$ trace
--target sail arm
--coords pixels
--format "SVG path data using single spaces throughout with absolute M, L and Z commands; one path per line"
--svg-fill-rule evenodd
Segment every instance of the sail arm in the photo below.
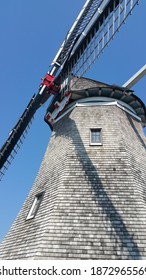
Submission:
M 53 60 L 51 64 L 52 66 L 52 68 L 50 72 L 51 75 L 56 75 L 57 72 L 59 68 L 62 68 L 62 66 L 65 62 L 76 40 L 81 33 L 89 22 L 103 0 L 87 0 L 78 16 L 77 17 L 71 28 L 68 32 L 65 39 L 62 44 L 59 50 Z
M 125 23 L 126 19 L 132 12 L 134 8 L 138 3 L 138 0 L 108 0 L 110 1 L 104 0 L 98 8 L 92 18 L 79 37 L 72 50 L 69 58 L 67 62 L 61 71 L 58 76 L 62 82 L 69 76 L 72 74 L 73 76 L 82 77 L 101 54 L 105 48 L 115 36 L 115 35 L 119 30 L 122 24 Z

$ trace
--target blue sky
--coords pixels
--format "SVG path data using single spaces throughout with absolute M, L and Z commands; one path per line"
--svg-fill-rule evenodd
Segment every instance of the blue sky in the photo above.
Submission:
M 85 2 L 84 0 L 58 0 L 54 1 L 48 0 L 24 0 L 10 0 L 6 1 L 2 0 L 0 3 L 0 93 L 1 106 L 0 113 L 0 145 L 1 147 L 7 138 L 9 133 L 18 120 L 33 94 L 37 92 L 41 79 L 49 69 L 50 64 L 61 44 L 67 32 L 70 28 Z M 13 221 L 16 217 L 30 189 L 36 176 L 50 137 L 51 133 L 49 128 L 43 120 L 48 104 L 47 102 L 36 114 L 30 131 L 21 149 L 0 183 L 1 198 L 0 209 L 0 242 L 6 234 Z M 121 85 L 126 81 L 146 63 L 146 33 L 145 29 L 146 23 L 146 18 L 145 14 L 146 8 L 146 0 L 140 0 L 139 4 L 135 9 L 132 16 L 128 18 L 126 23 L 91 69 L 86 76 L 111 84 L 116 84 Z M 146 76 L 138 84 L 133 87 L 137 95 L 146 103 Z

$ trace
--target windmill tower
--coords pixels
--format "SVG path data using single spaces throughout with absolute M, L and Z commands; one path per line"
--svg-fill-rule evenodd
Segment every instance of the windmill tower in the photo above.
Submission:
M 69 46 L 69 50 L 63 52 L 64 62 L 64 72 L 59 74 L 56 80 L 52 84 L 51 76 L 62 58 L 60 50 L 55 58 L 52 73 L 45 76 L 40 92 L 47 88 L 46 94 L 49 94 L 48 90 L 57 91 L 57 84 L 62 84 L 61 93 L 56 95 L 50 104 L 45 117 L 46 122 L 50 125 L 53 130 L 51 138 L 36 180 L 19 214 L 3 242 L 0 249 L 0 259 L 141 259 L 146 257 L 145 241 L 146 233 L 146 222 L 145 213 L 146 209 L 145 176 L 146 159 L 145 154 L 145 139 L 142 129 L 146 122 L 146 116 L 145 107 L 142 101 L 132 93 L 128 87 L 119 87 L 84 78 L 77 78 L 77 74 L 80 69 L 80 63 L 77 58 L 80 52 L 83 69 L 88 68 L 88 59 L 84 62 L 84 54 L 88 58 L 86 51 L 87 41 L 79 37 L 71 45 L 72 37 L 78 36 L 77 32 L 79 25 L 77 30 L 73 29 L 65 42 L 65 46 Z M 99 6 L 94 14 L 87 4 L 78 22 L 82 22 L 88 9 L 91 14 L 91 22 L 85 24 L 88 43 L 90 47 L 93 43 L 89 38 L 98 39 L 92 36 L 98 23 L 98 34 L 102 33 L 102 39 L 97 47 L 99 52 L 106 46 L 105 35 L 108 29 L 110 41 L 112 34 L 108 28 L 110 22 L 120 10 L 118 1 L 99 1 Z M 34 113 L 32 104 L 40 104 L 40 94 L 28 108 Z M 91 51 L 89 58 L 93 62 L 96 54 Z M 99 27 L 104 20 L 105 34 Z M 101 18 L 101 5 L 105 4 Z M 118 13 L 118 23 L 122 14 Z M 128 11 L 124 9 L 125 16 Z M 95 1 L 87 1 L 88 3 Z

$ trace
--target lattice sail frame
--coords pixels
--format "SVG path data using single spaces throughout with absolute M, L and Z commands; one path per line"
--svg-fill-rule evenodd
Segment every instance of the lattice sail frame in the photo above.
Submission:
M 102 12 L 102 4 L 106 1 L 102 1 L 102 3 L 97 10 L 93 16 L 93 23 L 86 26 L 81 36 L 74 46 L 67 64 L 66 65 L 64 70 L 60 73 L 62 84 L 64 83 L 63 87 L 68 84 L 71 75 L 79 77 L 79 78 L 83 76 L 99 56 L 103 52 L 105 48 L 115 36 L 116 32 L 118 32 L 122 24 L 125 23 L 126 19 L 132 12 L 134 8 L 139 2 L 139 0 L 115 0 L 113 1 L 108 1 L 107 7 Z
M 92 17 L 96 11 L 97 9 L 100 5 L 102 1 L 103 0 L 92 0 L 94 1 L 89 1 L 88 9 L 85 12 L 84 10 L 83 18 L 79 20 L 76 26 L 69 39 L 66 43 L 66 39 L 64 42 L 64 46 L 62 50 L 60 58 L 59 57 L 58 62 L 61 66 L 63 64 L 65 59 L 66 59 L 69 54 L 70 50 L 73 46 L 77 38 L 83 31 Z M 66 38 L 67 38 L 69 34 L 67 34 Z
M 5 174 L 5 173 L 11 164 L 16 155 L 21 147 L 31 126 L 32 122 L 34 118 L 33 115 L 30 119 L 30 120 L 26 126 L 25 124 L 27 116 L 31 110 L 33 105 L 35 96 L 33 96 L 27 107 L 20 118 L 15 126 L 11 131 L 9 134 L 9 137 L 5 143 L 0 151 L 0 180 L 1 182 L 2 178 Z M 5 157 L 7 157 L 6 161 L 5 162 Z M 9 145 L 11 142 L 11 146 Z
M 51 64 L 53 66 L 51 70 L 50 71 L 49 70 L 50 74 L 56 75 L 57 72 L 60 67 L 63 68 L 64 64 L 68 58 L 73 47 L 77 39 L 82 33 L 93 16 L 100 5 L 103 1 L 104 0 L 87 0 L 72 26 L 68 32 L 59 50 L 53 60 Z

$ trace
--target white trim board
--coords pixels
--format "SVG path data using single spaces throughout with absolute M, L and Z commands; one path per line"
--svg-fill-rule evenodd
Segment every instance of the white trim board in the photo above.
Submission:
M 87 98 L 76 101 L 72 104 L 68 106 L 69 108 L 54 121 L 54 123 L 58 122 L 61 119 L 66 115 L 72 110 L 76 107 L 82 107 L 99 106 L 116 106 L 123 110 L 124 111 L 128 113 L 139 121 L 141 122 L 141 118 L 137 116 L 136 112 L 127 104 L 121 101 L 110 98 L 94 97 L 90 97 L 92 98 Z

